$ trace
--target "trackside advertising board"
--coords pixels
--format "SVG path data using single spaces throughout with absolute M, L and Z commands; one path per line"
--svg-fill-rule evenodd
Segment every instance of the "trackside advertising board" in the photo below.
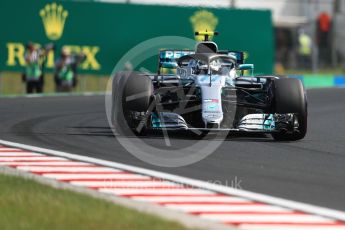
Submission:
M 271 13 L 267 11 L 224 9 L 161 6 L 122 4 L 117 4 L 83 1 L 51 1 L 37 0 L 33 1 L 21 0 L 1 0 L 0 5 L 0 71 L 22 71 L 25 64 L 24 56 L 25 46 L 29 41 L 41 46 L 54 42 L 56 49 L 48 55 L 46 66 L 48 70 L 52 70 L 54 62 L 59 55 L 61 47 L 65 46 L 72 52 L 82 52 L 86 55 L 86 59 L 79 68 L 86 73 L 104 75 L 110 74 L 118 60 L 131 48 L 148 39 L 163 36 L 181 36 L 193 39 L 200 39 L 194 36 L 194 31 L 207 29 L 219 31 L 220 35 L 214 38 L 220 49 L 241 50 L 248 52 L 246 63 L 254 63 L 258 73 L 271 73 L 273 66 L 273 31 L 271 17 Z M 145 68 L 153 72 L 157 69 L 156 63 L 149 63 Z M 184 47 L 189 50 L 194 47 Z M 175 47 L 161 47 L 171 49 Z

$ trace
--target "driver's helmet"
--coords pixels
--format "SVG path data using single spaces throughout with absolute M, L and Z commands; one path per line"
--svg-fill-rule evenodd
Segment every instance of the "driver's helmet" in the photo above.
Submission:
M 207 74 L 208 70 L 207 65 L 203 62 L 199 60 L 191 59 L 188 63 L 188 67 L 192 69 L 193 74 L 199 75 L 200 74 Z
M 195 68 L 197 65 L 197 61 L 195 59 L 191 59 L 190 61 L 189 59 L 188 66 L 188 67 Z
M 197 61 L 195 59 L 191 59 L 190 61 L 189 59 L 188 66 L 191 70 L 192 75 L 193 74 L 196 74 L 197 70 Z
M 217 60 L 212 60 L 214 61 L 210 62 L 210 68 L 212 72 L 212 74 L 216 74 L 221 75 L 222 73 L 222 64 L 219 59 L 215 59 Z
M 210 67 L 212 71 L 219 71 L 221 68 L 221 63 L 217 58 L 215 61 L 214 59 L 211 63 L 210 61 Z
M 204 62 L 200 60 L 197 61 L 197 67 L 196 65 L 197 70 L 197 74 L 208 74 L 208 65 Z

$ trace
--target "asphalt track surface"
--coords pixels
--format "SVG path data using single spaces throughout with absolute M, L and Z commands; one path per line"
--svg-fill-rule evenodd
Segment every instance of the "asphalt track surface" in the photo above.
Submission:
M 21 98 L 0 98 L 0 139 L 88 156 L 137 166 L 230 186 L 236 184 L 243 189 L 316 205 L 345 211 L 345 89 L 314 89 L 308 91 L 309 109 L 309 128 L 306 138 L 297 142 L 275 142 L 269 137 L 230 137 L 212 154 L 203 160 L 191 165 L 175 168 L 158 167 L 144 162 L 131 155 L 118 142 L 110 129 L 106 118 L 104 102 L 104 96 L 80 96 Z M 197 140 L 190 138 L 177 138 L 172 139 L 172 143 L 175 147 L 192 145 Z M 164 145 L 164 138 L 158 135 L 145 137 L 145 142 L 155 146 Z

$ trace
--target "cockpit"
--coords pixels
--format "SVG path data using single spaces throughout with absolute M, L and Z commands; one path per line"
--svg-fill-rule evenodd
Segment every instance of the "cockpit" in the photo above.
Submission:
M 178 73 L 181 77 L 195 75 L 215 75 L 230 76 L 231 70 L 235 70 L 236 64 L 236 59 L 229 56 L 216 54 L 192 54 L 181 57 L 178 61 Z M 186 72 L 184 74 L 180 72 Z

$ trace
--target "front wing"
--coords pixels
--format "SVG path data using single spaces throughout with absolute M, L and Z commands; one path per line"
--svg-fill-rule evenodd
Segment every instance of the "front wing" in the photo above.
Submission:
M 287 131 L 293 131 L 297 128 L 296 119 L 294 114 L 250 114 L 246 115 L 240 120 L 236 126 L 229 128 L 215 127 L 211 128 L 207 127 L 193 127 L 187 124 L 183 117 L 178 114 L 174 113 L 166 112 L 162 112 L 158 114 L 152 114 L 150 121 L 150 128 L 154 129 L 177 130 L 189 130 L 212 131 L 219 131 L 240 132 L 267 133 Z

